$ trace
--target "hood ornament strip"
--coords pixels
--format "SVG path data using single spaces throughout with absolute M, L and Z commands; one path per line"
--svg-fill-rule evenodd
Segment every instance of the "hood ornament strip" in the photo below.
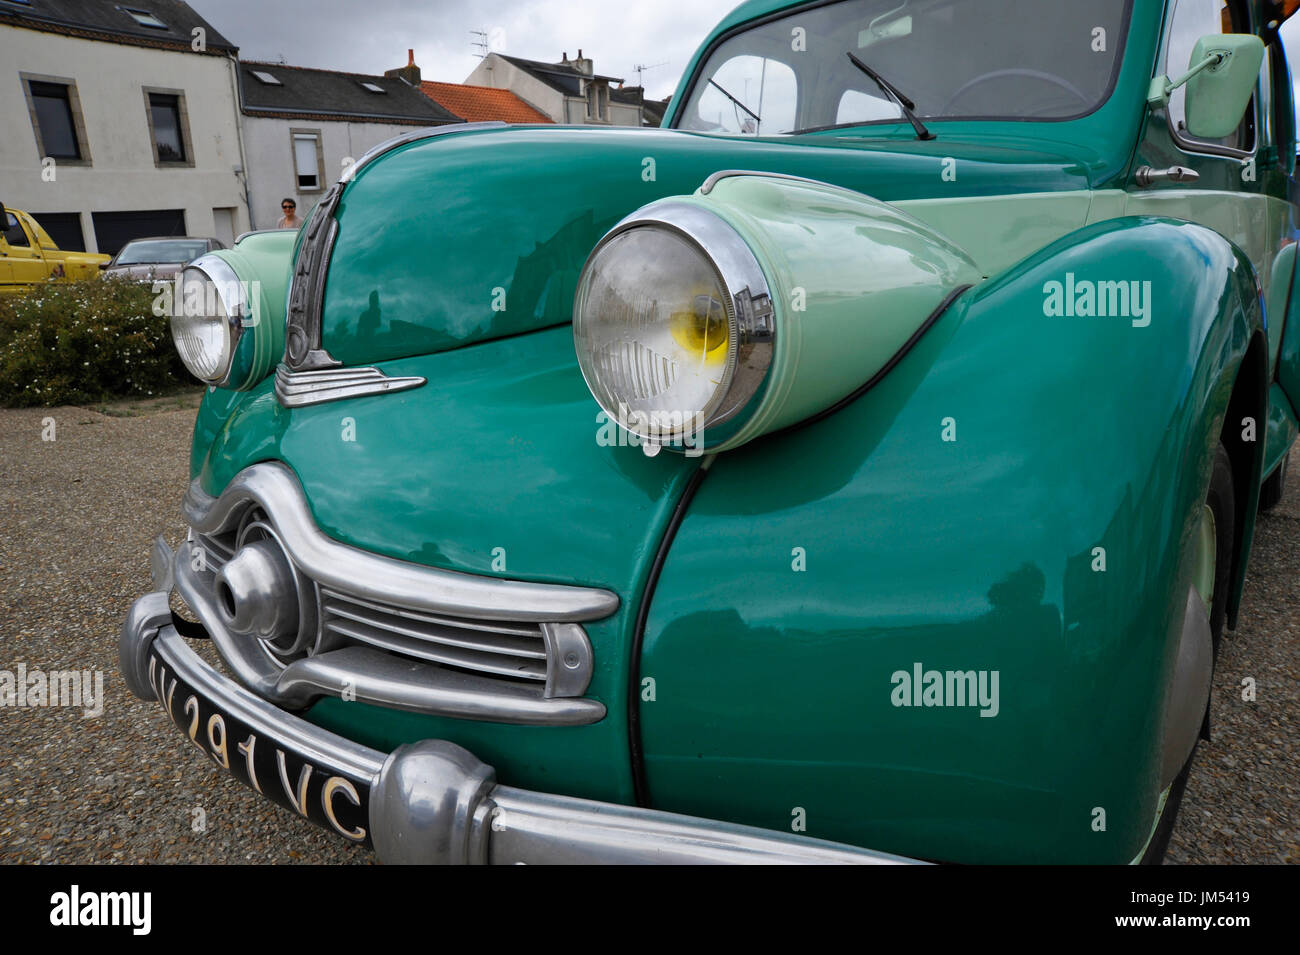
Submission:
M 304 371 L 293 371 L 282 363 L 276 370 L 275 392 L 280 404 L 289 408 L 303 407 L 342 399 L 400 391 L 419 387 L 427 381 L 424 377 L 389 377 L 376 367 L 335 367 Z
M 391 139 L 375 147 L 348 169 L 320 200 L 305 226 L 294 269 L 288 298 L 284 363 L 288 370 L 295 373 L 337 368 L 342 365 L 322 346 L 323 296 L 326 276 L 339 228 L 335 215 L 346 185 L 356 178 L 365 167 L 387 153 L 402 146 L 451 133 L 469 132 L 490 128 L 505 127 L 503 122 L 455 124 L 420 130 Z

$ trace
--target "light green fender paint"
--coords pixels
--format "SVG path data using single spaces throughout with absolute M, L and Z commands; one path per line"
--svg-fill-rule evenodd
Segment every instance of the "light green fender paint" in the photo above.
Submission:
M 1268 330 L 1270 370 L 1276 376 L 1284 329 L 1287 324 L 1287 317 L 1292 295 L 1297 245 L 1289 235 L 1286 243 L 1276 255 L 1272 263 L 1270 279 L 1267 286 L 1266 305 L 1266 315 Z
M 705 449 L 720 451 L 738 446 L 762 434 L 793 424 L 834 404 L 877 373 L 956 288 L 980 281 L 980 269 L 960 247 L 892 206 L 837 187 L 770 177 L 740 176 L 720 180 L 709 193 L 680 198 L 680 203 L 702 207 L 727 221 L 755 253 L 765 273 L 774 302 L 775 347 L 766 385 L 737 429 L 718 443 L 704 435 Z
M 1275 371 L 1275 377 L 1290 402 L 1292 410 L 1300 403 L 1300 287 L 1300 272 L 1294 269 L 1287 308 L 1281 313 L 1284 317 L 1281 329 Z M 1288 248 L 1296 248 L 1293 242 Z
M 247 390 L 266 378 L 283 356 L 285 336 L 285 303 L 296 233 L 285 231 L 251 234 L 231 249 L 217 251 L 215 255 L 225 260 L 247 286 L 251 317 L 245 319 L 245 327 L 233 356 L 230 380 L 235 390 Z
M 1264 456 L 1261 474 L 1265 477 L 1270 475 L 1288 453 L 1300 430 L 1300 425 L 1290 402 L 1281 387 L 1274 382 L 1269 389 L 1269 404 Z
M 641 675 L 655 679 L 656 701 L 639 706 L 652 805 L 788 831 L 797 806 L 810 835 L 953 862 L 1129 861 L 1147 837 L 1156 805 L 1164 688 L 1172 670 L 1213 456 L 1239 364 L 1253 339 L 1262 353 L 1262 326 L 1251 265 L 1220 236 L 1190 223 L 1126 218 L 1089 227 L 963 296 L 879 386 L 829 419 L 716 456 L 674 540 L 648 615 Z M 1069 273 L 1078 281 L 1149 280 L 1153 309 L 1145 328 L 1124 317 L 1047 317 L 1044 287 Z M 918 665 L 924 670 L 985 673 L 989 701 L 982 706 L 895 706 L 895 694 Z M 1105 832 L 1094 829 L 1097 807 L 1105 809 Z
M 484 575 L 604 587 L 621 595 L 622 605 L 613 617 L 587 625 L 597 666 L 589 694 L 607 704 L 609 716 L 587 727 L 538 728 L 431 718 L 353 703 L 317 705 L 310 718 L 386 752 L 405 742 L 437 737 L 458 743 L 496 767 L 499 780 L 509 784 L 617 801 L 631 801 L 626 714 L 628 643 L 645 575 L 674 503 L 699 460 L 666 453 L 648 459 L 637 447 L 603 447 L 596 406 L 579 373 L 568 326 L 467 348 L 384 364 L 386 374 L 424 376 L 428 384 L 414 390 L 290 410 L 277 403 L 269 380 L 244 396 L 220 391 L 200 410 L 195 446 L 212 448 L 199 462 L 202 486 L 217 494 L 240 469 L 262 460 L 283 460 L 298 474 L 318 525 L 331 537 L 353 546 L 407 561 Z

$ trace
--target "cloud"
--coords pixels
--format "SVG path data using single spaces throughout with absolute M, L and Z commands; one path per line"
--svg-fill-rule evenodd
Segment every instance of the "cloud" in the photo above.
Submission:
M 504 53 L 546 61 L 558 61 L 563 52 L 575 57 L 579 48 L 593 60 L 596 72 L 624 78 L 629 85 L 637 83 L 636 65 L 664 64 L 643 72 L 648 95 L 657 99 L 670 95 L 694 52 L 712 27 L 736 5 L 737 0 L 657 0 L 653 3 L 610 3 L 606 0 L 365 0 L 364 4 L 350 0 L 189 0 L 190 5 L 239 48 L 243 59 L 276 61 L 281 58 L 289 64 L 372 74 L 405 65 L 407 49 L 413 49 L 424 78 L 462 83 L 477 64 L 471 31 L 483 31 L 505 40 Z

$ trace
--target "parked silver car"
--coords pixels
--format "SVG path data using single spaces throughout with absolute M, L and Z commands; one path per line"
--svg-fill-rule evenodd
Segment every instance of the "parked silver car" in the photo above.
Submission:
M 103 275 L 146 281 L 173 279 L 185 265 L 204 254 L 226 248 L 217 238 L 186 237 L 156 237 L 131 240 L 107 263 L 100 267 Z

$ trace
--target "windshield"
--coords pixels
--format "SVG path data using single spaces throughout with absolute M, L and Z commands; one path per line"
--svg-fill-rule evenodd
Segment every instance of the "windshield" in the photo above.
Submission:
M 730 36 L 712 51 L 697 74 L 677 123 L 677 128 L 747 135 L 774 135 L 837 126 L 904 119 L 898 101 L 847 55 L 851 54 L 915 106 L 914 113 L 922 119 L 1019 119 L 1058 120 L 1082 116 L 1102 105 L 1111 88 L 1128 22 L 1128 0 L 846 0 L 785 15 Z
M 138 241 L 128 244 L 119 254 L 116 264 L 121 265 L 156 263 L 187 263 L 205 253 L 207 246 L 206 241 L 185 240 Z

